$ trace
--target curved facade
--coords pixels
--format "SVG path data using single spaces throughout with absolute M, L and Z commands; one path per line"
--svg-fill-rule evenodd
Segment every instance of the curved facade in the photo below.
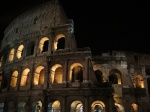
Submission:
M 8 27 L 6 28 L 4 37 L 1 43 L 0 50 L 0 112 L 149 112 L 150 98 L 149 100 L 150 88 L 150 55 L 131 52 L 115 51 L 108 53 L 104 53 L 99 56 L 92 56 L 91 49 L 87 47 L 78 49 L 74 35 L 74 21 L 67 18 L 60 3 L 56 0 L 52 0 L 34 8 L 24 13 L 12 21 Z

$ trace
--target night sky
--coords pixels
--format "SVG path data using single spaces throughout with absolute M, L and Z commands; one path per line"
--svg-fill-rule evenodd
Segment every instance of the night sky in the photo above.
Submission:
M 63 7 L 65 11 L 68 18 L 68 19 L 72 19 L 74 22 L 74 34 L 79 48 L 88 47 L 92 48 L 91 49 L 93 54 L 98 55 L 102 53 L 103 52 L 107 52 L 115 50 L 131 51 L 150 54 L 150 0 L 123 0 L 117 1 L 109 0 L 111 1 L 105 0 L 92 0 L 86 0 L 84 3 L 83 0 L 59 0 Z M 32 7 L 47 1 L 50 1 L 48 0 L 10 0 L 12 1 L 5 0 L 4 2 L 0 3 L 0 38 L 2 39 L 4 35 L 3 34 L 4 29 L 8 26 L 11 21 L 25 11 L 30 9 Z

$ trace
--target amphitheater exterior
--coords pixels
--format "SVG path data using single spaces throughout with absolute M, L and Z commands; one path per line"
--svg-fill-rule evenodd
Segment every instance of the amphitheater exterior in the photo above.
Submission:
M 78 48 L 74 34 L 74 23 L 72 19 L 68 19 L 59 0 L 51 0 L 33 8 L 25 12 L 13 20 L 4 31 L 4 37 L 0 44 L 0 112 L 150 112 L 150 55 L 126 51 L 118 51 L 106 52 L 96 56 L 92 55 L 90 47 Z

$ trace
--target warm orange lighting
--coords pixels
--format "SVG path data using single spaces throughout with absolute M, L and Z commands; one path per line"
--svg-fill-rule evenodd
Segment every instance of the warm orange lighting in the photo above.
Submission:
M 8 59 L 10 62 L 14 59 L 14 55 L 15 49 L 12 49 L 9 54 L 9 58 Z
M 17 82 L 18 78 L 18 71 L 14 71 L 11 78 L 10 86 L 12 87 L 16 87 Z

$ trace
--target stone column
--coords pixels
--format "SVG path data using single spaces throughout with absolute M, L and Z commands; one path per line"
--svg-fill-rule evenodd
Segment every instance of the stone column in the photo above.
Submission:
M 89 80 L 89 57 L 85 57 L 85 68 L 83 76 L 83 82 L 88 82 Z
M 62 79 L 63 83 L 67 83 L 66 82 L 68 79 L 68 60 L 66 58 L 64 65 L 65 63 L 64 67 L 63 71 L 64 69 L 63 73 L 64 71 L 63 77 L 63 81 Z M 66 76 L 66 74 L 67 74 L 67 75 Z
M 83 112 L 90 112 L 89 107 L 90 107 L 89 104 L 89 100 L 87 96 L 85 96 L 85 100 L 83 101 L 85 101 L 83 105 Z
M 106 110 L 106 107 L 105 110 L 106 112 L 113 112 L 114 101 L 113 101 L 113 97 L 111 97 L 109 96 L 109 106 L 108 106 L 108 109 Z M 108 111 L 107 111 L 108 110 Z
M 66 100 L 66 96 L 63 96 L 62 100 L 61 109 L 62 112 L 67 112 L 67 111 L 66 102 L 67 104 Z

